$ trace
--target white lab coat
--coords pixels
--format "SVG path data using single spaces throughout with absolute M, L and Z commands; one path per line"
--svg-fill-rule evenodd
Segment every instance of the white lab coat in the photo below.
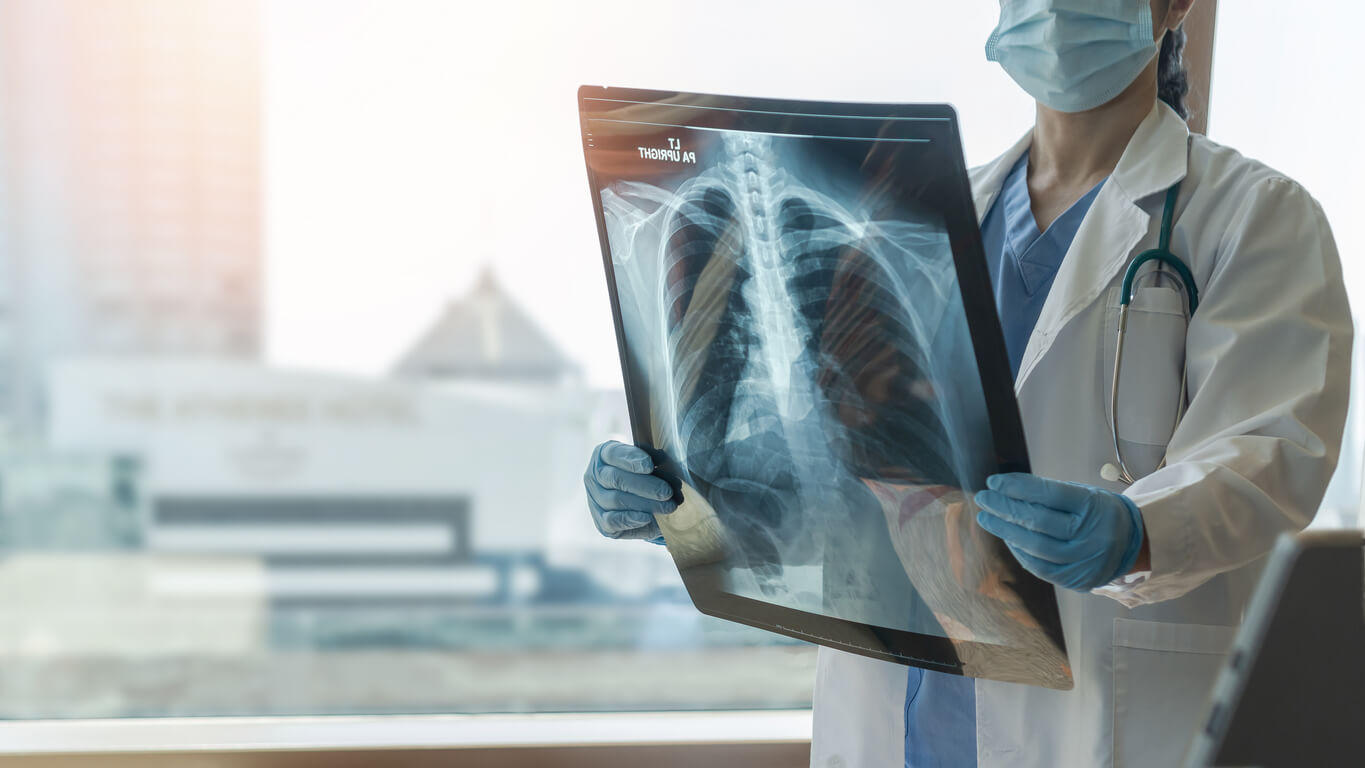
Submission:
M 977 680 L 978 766 L 1065 768 L 1177 766 L 1196 727 L 1216 673 L 1272 542 L 1281 532 L 1300 530 L 1314 514 L 1336 462 L 1347 403 L 1352 327 L 1336 247 L 1321 208 L 1303 188 L 1282 174 L 1196 134 L 1166 105 L 1159 103 L 1141 124 L 1091 207 L 1060 268 L 1022 359 L 1016 386 L 1034 473 L 1124 491 L 1141 507 L 1151 551 L 1152 574 L 1143 582 L 1088 594 L 1056 590 L 1076 688 L 1062 691 Z M 897 665 L 821 648 L 817 672 L 812 766 L 823 768 L 885 768 L 903 765 L 905 669 Z M 1101 479 L 1100 465 L 1112 459 L 1108 406 L 1118 288 L 1129 260 L 1157 244 L 1164 192 L 1183 178 L 1171 250 L 1191 266 L 1201 302 L 1187 330 L 1175 287 L 1144 284 L 1130 307 L 1119 420 L 1127 461 L 1139 480 L 1128 489 Z M 1030 134 L 997 160 L 971 173 L 977 214 L 985 215 L 1014 163 L 1030 144 Z M 1172 435 L 1182 357 L 1188 361 L 1189 410 Z M 1169 444 L 1169 466 L 1153 471 Z

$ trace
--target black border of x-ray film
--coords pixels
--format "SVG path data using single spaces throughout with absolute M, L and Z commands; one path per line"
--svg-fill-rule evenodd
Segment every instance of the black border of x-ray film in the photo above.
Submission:
M 838 103 L 725 96 L 583 85 L 578 90 L 581 137 L 611 304 L 634 440 L 655 456 L 660 475 L 678 487 L 678 467 L 649 443 L 650 401 L 641 372 L 632 371 L 602 204 L 602 187 L 593 171 L 594 134 L 590 122 L 600 123 L 615 111 L 649 105 L 693 107 L 687 126 L 796 136 L 875 137 L 879 139 L 928 139 L 936 157 L 932 173 L 922 174 L 911 191 L 916 202 L 930 201 L 932 213 L 944 219 L 990 423 L 999 472 L 1029 472 L 1029 459 L 1002 330 L 997 314 L 979 226 L 963 155 L 956 111 L 949 104 Z M 882 660 L 963 675 L 958 649 L 971 646 L 988 657 L 1011 653 L 1008 647 L 975 643 L 854 622 L 767 603 L 727 592 L 704 573 L 682 572 L 690 598 L 701 612 L 792 637 Z M 1054 588 L 1011 562 L 1017 570 L 1013 586 L 1059 649 L 1065 649 Z M 1055 687 L 1070 687 L 1068 673 L 1064 683 L 1043 683 Z M 1039 680 L 1014 678 L 1010 681 L 1039 684 Z

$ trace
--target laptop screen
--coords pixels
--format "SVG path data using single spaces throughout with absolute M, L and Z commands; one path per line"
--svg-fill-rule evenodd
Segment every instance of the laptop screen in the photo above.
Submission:
M 691 597 L 702 612 L 877 658 L 962 674 L 1065 688 L 1071 684 L 1053 589 L 1022 570 L 1001 542 L 977 527 L 972 496 L 991 472 L 1028 470 L 1023 435 L 963 161 L 955 113 L 946 105 L 881 105 L 802 102 L 587 87 L 579 91 L 582 136 L 612 300 L 635 441 L 654 455 L 660 474 L 677 488 L 678 510 L 657 519 Z

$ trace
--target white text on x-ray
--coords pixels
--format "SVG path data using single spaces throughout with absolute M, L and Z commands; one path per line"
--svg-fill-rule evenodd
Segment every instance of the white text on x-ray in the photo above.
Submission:
M 668 138 L 669 148 L 643 147 L 638 147 L 641 159 L 660 160 L 688 164 L 696 164 L 695 152 L 682 150 L 680 138 Z

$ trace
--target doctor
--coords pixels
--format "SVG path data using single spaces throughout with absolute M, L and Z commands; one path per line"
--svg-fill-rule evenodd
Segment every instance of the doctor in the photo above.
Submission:
M 996 475 L 977 499 L 981 526 L 1004 540 L 1026 569 L 1055 584 L 1076 686 L 1071 692 L 947 676 L 820 648 L 817 672 L 812 766 L 835 768 L 906 766 L 1165 767 L 1179 764 L 1268 550 L 1279 533 L 1301 529 L 1312 518 L 1336 463 L 1347 400 L 1352 329 L 1335 243 L 1320 206 L 1302 187 L 1284 175 L 1188 131 L 1184 118 L 1181 23 L 1195 0 L 1004 0 L 986 53 L 1038 102 L 1035 127 L 999 159 L 972 172 L 974 194 L 1035 475 Z M 593 520 L 608 537 L 656 539 L 653 514 L 671 512 L 670 491 L 636 447 L 607 442 L 595 450 L 585 478 Z M 1158 244 L 1167 192 L 1178 184 L 1169 250 L 1189 265 L 1199 307 L 1187 318 L 1185 293 L 1170 277 L 1142 278 L 1133 289 L 1120 377 L 1116 426 L 1109 417 L 1120 287 L 1131 259 Z M 1115 481 L 1112 425 L 1133 484 Z

